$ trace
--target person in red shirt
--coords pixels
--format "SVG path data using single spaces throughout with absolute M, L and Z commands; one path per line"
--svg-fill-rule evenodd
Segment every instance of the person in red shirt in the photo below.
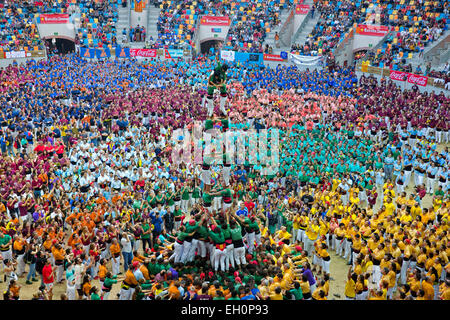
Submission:
M 248 196 L 246 200 L 244 203 L 244 204 L 247 209 L 249 214 L 250 214 L 255 207 L 255 204 Z
M 54 271 L 52 267 L 51 263 L 49 259 L 45 259 L 45 264 L 42 270 L 43 280 L 43 282 L 48 293 L 48 296 L 49 300 L 52 300 L 52 292 L 54 281 Z

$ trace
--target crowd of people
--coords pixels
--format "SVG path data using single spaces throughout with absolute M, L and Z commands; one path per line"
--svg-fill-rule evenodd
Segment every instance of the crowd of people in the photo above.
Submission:
M 388 67 L 392 69 L 399 69 L 408 65 L 408 61 L 416 54 L 422 55 L 425 48 L 448 29 L 448 3 L 444 1 L 427 1 L 425 5 L 420 1 L 345 1 L 334 2 L 318 0 L 314 2 L 314 8 L 320 13 L 320 19 L 307 39 L 306 43 L 298 44 L 293 44 L 291 50 L 303 55 L 325 55 L 333 50 L 343 39 L 348 30 L 356 24 L 382 25 L 391 27 L 393 32 L 374 55 L 370 57 L 371 65 L 381 67 Z
M 193 60 L 84 60 L 76 54 L 52 56 L 49 60 L 7 67 L 0 72 L 1 135 L 0 240 L 1 270 L 5 300 L 23 299 L 23 287 L 41 282 L 32 299 L 140 300 L 145 299 L 226 300 L 321 300 L 330 299 L 331 259 L 342 259 L 349 264 L 344 294 L 347 299 L 450 299 L 448 213 L 450 205 L 449 97 L 444 94 L 421 92 L 417 87 L 404 91 L 390 80 L 379 82 L 370 76 L 357 79 L 352 68 L 337 67 L 333 70 L 301 71 L 294 67 L 263 68 L 230 64 L 227 73 L 227 117 L 223 117 L 217 105 L 212 117 L 207 114 L 205 100 L 211 69 L 215 68 L 217 61 L 203 55 Z M 178 129 L 187 129 L 191 136 L 198 122 L 206 128 L 243 133 L 255 128 L 258 136 L 266 129 L 279 131 L 279 164 L 265 164 L 260 154 L 257 163 L 250 163 L 250 152 L 243 163 L 228 162 L 227 154 L 213 153 L 214 163 L 205 155 L 202 162 L 177 163 L 172 153 L 180 139 Z M 56 289 L 63 293 L 54 297 Z

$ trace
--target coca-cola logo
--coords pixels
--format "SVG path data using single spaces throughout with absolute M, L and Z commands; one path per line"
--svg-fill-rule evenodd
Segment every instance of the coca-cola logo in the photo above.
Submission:
M 409 74 L 408 78 L 408 82 L 411 83 L 418 84 L 416 85 L 426 86 L 427 82 L 427 77 L 423 76 L 418 76 L 413 74 Z
M 390 77 L 392 80 L 405 81 L 406 79 L 405 80 L 406 73 L 404 72 L 391 71 L 390 76 Z
M 130 51 L 130 55 L 132 56 L 147 57 L 156 57 L 156 50 L 152 49 L 131 49 Z

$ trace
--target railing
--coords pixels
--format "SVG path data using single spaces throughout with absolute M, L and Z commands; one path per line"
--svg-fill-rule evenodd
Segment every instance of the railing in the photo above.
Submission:
M 450 43 L 450 31 L 447 31 L 447 35 L 445 36 L 440 40 L 439 39 L 436 41 L 439 41 L 435 46 L 431 47 L 428 51 L 424 52 L 423 58 L 424 56 L 424 61 L 432 61 L 434 57 L 438 52 L 438 50 L 445 49 L 448 43 Z M 445 61 L 445 59 L 441 59 L 441 61 Z M 448 59 L 448 55 L 447 53 L 447 57 Z
M 304 19 L 298 28 L 295 33 L 292 37 L 289 46 L 289 48 L 292 48 L 292 46 L 299 35 L 303 30 L 305 26 L 311 18 L 312 11 L 310 10 L 309 10 Z M 320 17 L 320 12 L 316 12 L 317 15 L 318 13 Z
M 358 63 L 355 68 L 355 71 L 366 73 L 379 75 L 383 77 L 390 77 L 390 73 L 392 71 L 388 68 L 381 68 L 373 66 L 368 66 L 367 71 L 363 71 L 362 68 L 362 64 Z M 441 89 L 445 89 L 445 83 L 441 81 L 440 82 L 438 78 L 429 77 L 429 75 L 427 81 L 427 86 L 430 86 Z
M 286 20 L 280 29 L 279 33 L 280 39 L 280 43 L 285 47 L 291 46 L 292 37 L 293 29 L 292 31 L 293 25 L 294 15 L 295 11 L 295 7 L 293 7 L 290 11 L 288 16 Z

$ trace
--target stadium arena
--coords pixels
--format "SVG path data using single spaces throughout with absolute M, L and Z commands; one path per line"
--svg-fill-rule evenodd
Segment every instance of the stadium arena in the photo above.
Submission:
M 449 228 L 450 186 L 450 60 L 449 1 L 416 0 L 226 0 L 222 1 L 184 0 L 0 0 L 0 287 L 5 300 L 450 300 Z

